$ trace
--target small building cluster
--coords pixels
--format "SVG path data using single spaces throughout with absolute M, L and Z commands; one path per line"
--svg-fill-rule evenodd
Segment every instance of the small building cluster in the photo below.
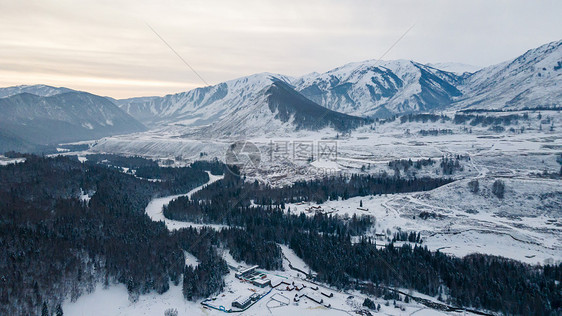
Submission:
M 257 293 L 254 293 L 249 296 L 240 296 L 232 302 L 232 307 L 238 308 L 241 309 L 245 309 L 249 307 L 249 306 L 253 304 L 253 302 L 257 301 L 263 296 Z
M 290 283 L 289 283 L 285 281 L 279 281 L 275 283 L 272 282 L 271 285 L 272 288 L 283 291 L 294 291 L 292 290 L 300 291 L 305 288 L 307 286 L 301 283 L 299 284 L 294 282 Z
M 235 277 L 241 280 L 249 282 L 258 287 L 264 288 L 272 284 L 271 283 L 270 279 L 268 279 L 266 274 L 256 271 L 258 267 L 257 265 L 252 267 L 247 268 L 235 273 Z

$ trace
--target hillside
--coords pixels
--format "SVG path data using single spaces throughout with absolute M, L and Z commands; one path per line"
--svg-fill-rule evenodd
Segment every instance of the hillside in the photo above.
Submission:
M 332 110 L 354 115 L 381 117 L 402 113 L 426 111 L 430 111 L 438 107 L 450 104 L 454 97 L 460 96 L 461 92 L 457 88 L 462 82 L 461 77 L 451 73 L 443 71 L 408 60 L 384 61 L 369 60 L 364 62 L 352 63 L 334 69 L 322 74 L 313 74 L 297 79 L 294 83 L 297 90 L 310 99 Z
M 143 131 L 147 129 L 140 123 L 121 110 L 106 98 L 83 92 L 67 92 L 45 97 L 27 93 L 23 93 L 0 99 L 0 110 L 3 114 L 0 118 L 0 131 L 2 135 L 0 140 L 3 150 L 16 149 L 22 144 L 46 145 L 50 145 L 65 142 L 93 139 L 112 135 Z
M 549 43 L 528 51 L 522 55 L 512 60 L 485 68 L 467 77 L 465 84 L 461 88 L 464 96 L 455 104 L 456 108 L 515 109 L 541 107 L 560 107 L 562 98 L 562 41 Z

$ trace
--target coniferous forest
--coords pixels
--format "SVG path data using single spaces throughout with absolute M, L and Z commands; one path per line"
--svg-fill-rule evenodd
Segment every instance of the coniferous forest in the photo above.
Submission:
M 430 190 L 451 180 L 430 178 L 408 179 L 366 176 L 336 177 L 298 183 L 282 188 L 271 187 L 255 182 L 244 182 L 242 177 L 225 171 L 225 166 L 216 161 L 195 163 L 185 168 L 164 168 L 138 157 L 133 160 L 113 157 L 113 164 L 103 163 L 108 157 L 80 162 L 74 157 L 45 158 L 28 155 L 25 162 L 0 167 L 0 315 L 55 313 L 66 296 L 74 299 L 91 290 L 99 283 L 107 285 L 117 282 L 126 285 L 132 300 L 149 291 L 166 292 L 171 284 L 182 284 L 185 299 L 194 300 L 215 294 L 223 288 L 228 267 L 220 253 L 227 250 L 235 259 L 267 269 L 282 269 L 282 255 L 279 244 L 287 245 L 317 273 L 316 280 L 338 288 L 395 287 L 406 288 L 434 296 L 440 295 L 443 288 L 448 288 L 448 304 L 511 314 L 538 315 L 555 315 L 562 312 L 562 265 L 533 266 L 496 256 L 478 255 L 456 258 L 419 246 L 377 247 L 375 241 L 361 237 L 377 220 L 368 216 L 345 218 L 322 214 L 308 216 L 291 212 L 286 203 L 305 201 L 322 202 L 331 199 L 345 199 L 356 196 Z M 204 223 L 219 223 L 231 226 L 220 231 L 192 228 L 169 232 L 163 223 L 152 221 L 143 211 L 153 197 L 184 193 L 208 181 L 207 171 L 216 174 L 225 174 L 225 178 L 210 185 L 188 198 L 178 198 L 163 211 L 168 218 Z M 196 268 L 185 266 L 184 250 L 196 256 L 200 263 Z M 125 174 L 115 166 L 139 169 L 140 174 Z

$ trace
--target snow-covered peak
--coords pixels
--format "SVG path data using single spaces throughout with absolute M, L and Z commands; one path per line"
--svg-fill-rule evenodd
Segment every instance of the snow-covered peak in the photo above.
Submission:
M 349 63 L 323 73 L 310 73 L 301 77 L 294 78 L 278 74 L 265 72 L 230 80 L 211 86 L 199 88 L 190 91 L 159 97 L 136 98 L 117 101 L 120 107 L 145 124 L 155 126 L 179 123 L 186 126 L 202 126 L 218 121 L 234 109 L 247 106 L 260 91 L 278 80 L 291 85 L 298 91 L 314 102 L 335 111 L 357 116 L 385 116 L 411 112 L 428 111 L 448 107 L 454 104 L 461 106 L 470 106 L 472 101 L 496 107 L 503 107 L 508 100 L 512 104 L 521 103 L 527 94 L 534 95 L 533 100 L 537 100 L 538 83 L 553 87 L 555 99 L 560 88 L 556 86 L 557 76 L 560 72 L 554 69 L 560 60 L 560 42 L 553 42 L 530 51 L 517 59 L 474 72 L 478 67 L 456 63 L 424 64 L 409 60 L 394 60 L 388 61 L 375 59 Z M 510 99 L 498 103 L 495 99 L 510 95 Z M 556 100 L 547 98 L 542 100 L 550 104 Z M 523 90 L 508 88 L 519 85 Z M 534 76 L 543 76 L 537 80 L 530 80 Z
M 323 73 L 314 72 L 298 78 L 293 81 L 295 85 L 300 85 L 309 83 L 313 81 L 323 80 L 331 77 L 335 77 L 348 82 L 353 80 L 357 80 L 368 71 L 375 72 L 378 70 L 387 71 L 385 70 L 398 71 L 403 74 L 414 69 L 414 62 L 407 60 L 401 60 L 385 61 L 372 59 L 360 62 L 351 62 Z
M 536 70 L 540 71 L 543 67 L 546 74 L 560 74 L 560 72 L 556 73 L 556 66 L 560 67 L 557 62 L 562 62 L 562 40 L 542 45 L 537 48 L 529 50 L 517 58 L 484 68 L 473 75 L 470 79 L 470 83 L 475 83 L 487 80 L 499 76 L 503 78 L 510 76 L 514 76 L 521 77 L 521 75 L 526 75 Z
M 193 129 L 192 133 L 187 133 L 188 137 L 204 138 L 215 137 L 219 138 L 226 137 L 245 137 L 261 135 L 281 135 L 300 130 L 318 130 L 327 128 L 343 132 L 371 122 L 366 119 L 347 115 L 329 110 L 315 103 L 293 89 L 291 85 L 283 80 L 275 80 L 251 98 L 228 109 L 225 114 L 216 120 L 213 124 Z
M 299 91 L 312 100 L 324 106 L 336 111 L 359 116 L 385 116 L 400 113 L 427 110 L 451 103 L 452 98 L 461 94 L 454 86 L 460 82 L 460 77 L 454 74 L 429 67 L 413 61 L 405 60 L 382 61 L 373 59 L 361 62 L 353 62 L 326 72 L 322 74 L 310 74 L 297 79 L 293 83 Z
M 158 97 L 138 98 L 126 99 L 117 101 L 120 107 L 137 119 L 145 124 L 154 126 L 180 122 L 182 124 L 194 126 L 206 125 L 218 120 L 235 108 L 248 103 L 262 90 L 278 80 L 287 83 L 292 82 L 292 78 L 278 74 L 264 72 L 230 80 L 215 85 L 195 89 L 185 92 Z

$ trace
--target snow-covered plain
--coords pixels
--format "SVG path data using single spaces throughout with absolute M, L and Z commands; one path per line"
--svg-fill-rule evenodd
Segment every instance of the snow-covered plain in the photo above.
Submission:
M 248 181 L 258 180 L 273 185 L 286 185 L 298 180 L 311 179 L 326 175 L 357 173 L 394 175 L 394 171 L 388 167 L 388 162 L 397 159 L 434 159 L 436 164 L 418 169 L 412 167 L 400 175 L 411 177 L 415 176 L 450 177 L 458 181 L 427 193 L 355 198 L 345 201 L 329 201 L 323 206 L 329 212 L 373 215 L 377 221 L 376 233 L 398 230 L 421 231 L 426 246 L 459 256 L 477 252 L 504 256 L 534 264 L 562 260 L 562 234 L 560 218 L 562 214 L 562 186 L 560 181 L 537 176 L 544 172 L 555 173 L 560 171 L 559 155 L 562 151 L 562 136 L 558 130 L 562 124 L 562 115 L 555 111 L 542 111 L 540 120 L 538 110 L 487 114 L 495 116 L 527 113 L 529 118 L 508 126 L 504 132 L 495 132 L 481 125 L 458 124 L 448 121 L 402 123 L 398 120 L 364 127 L 345 135 L 327 129 L 317 132 L 301 131 L 286 135 L 271 133 L 249 138 L 263 152 L 259 169 L 248 170 Z M 227 146 L 236 139 L 223 138 L 204 140 L 195 140 L 176 137 L 167 130 L 155 132 L 102 139 L 93 147 L 93 151 L 143 155 L 150 157 L 177 157 L 176 164 L 181 165 L 200 158 L 203 151 L 207 158 L 217 157 L 223 159 Z M 313 144 L 313 153 L 317 154 L 322 142 L 337 143 L 337 159 L 308 161 L 294 159 L 294 145 L 305 140 Z M 443 175 L 439 162 L 441 157 L 463 155 L 471 159 L 461 161 L 462 168 L 451 175 Z M 506 183 L 506 197 L 500 200 L 491 193 L 492 183 L 498 178 Z M 287 143 L 288 159 L 273 159 L 272 143 Z M 453 134 L 433 136 L 420 136 L 418 130 L 449 129 Z M 470 193 L 467 183 L 474 179 L 479 179 L 481 191 L 477 194 Z M 418 217 L 422 211 L 439 214 L 440 218 L 423 220 Z M 359 200 L 363 200 L 368 211 L 358 211 Z M 291 205 L 292 210 L 303 211 L 305 206 Z M 552 131 L 544 122 L 546 118 L 555 127 Z M 178 222 L 170 225 L 184 226 L 189 224 Z M 444 112 L 451 117 L 455 114 Z
M 370 233 L 382 248 L 397 230 L 421 232 L 424 246 L 460 257 L 476 252 L 502 256 L 533 264 L 562 261 L 562 181 L 542 176 L 544 172 L 555 173 L 560 171 L 559 157 L 562 150 L 562 136 L 558 130 L 562 124 L 562 115 L 555 111 L 541 111 L 542 119 L 538 119 L 538 112 L 528 111 L 529 120 L 515 123 L 502 132 L 492 132 L 489 127 L 454 124 L 450 121 L 400 123 L 400 121 L 373 124 L 344 135 L 328 129 L 317 132 L 300 131 L 289 134 L 270 133 L 249 138 L 262 152 L 261 164 L 257 170 L 248 170 L 247 179 L 260 181 L 274 185 L 287 185 L 297 180 L 317 178 L 324 175 L 359 173 L 376 175 L 385 172 L 392 177 L 395 173 L 387 164 L 394 159 L 434 159 L 436 164 L 418 169 L 412 167 L 400 176 L 444 176 L 439 165 L 441 157 L 463 155 L 471 159 L 461 161 L 462 169 L 448 176 L 456 181 L 428 192 L 357 197 L 346 200 L 328 201 L 320 205 L 324 211 L 345 216 L 354 214 L 375 216 L 376 222 Z M 106 138 L 99 141 L 88 151 L 139 155 L 157 159 L 172 158 L 177 167 L 198 159 L 224 158 L 226 148 L 237 138 L 191 139 L 179 137 L 181 130 L 176 127 L 143 133 Z M 167 308 L 176 308 L 180 315 L 225 315 L 219 311 L 207 309 L 197 302 L 188 302 L 183 299 L 180 287 L 171 286 L 167 293 L 142 295 L 137 302 L 131 303 L 123 285 L 112 285 L 107 289 L 98 288 L 92 293 L 81 297 L 74 303 L 66 302 L 63 308 L 67 315 L 162 315 Z M 357 293 L 335 293 L 330 306 L 344 310 L 328 309 L 306 299 L 293 302 L 294 293 L 273 291 L 241 315 L 285 315 L 289 314 L 334 315 L 348 314 L 359 307 L 364 297 Z M 308 161 L 292 159 L 293 144 L 299 141 L 311 141 L 315 147 L 324 141 L 337 142 L 337 159 Z M 287 247 L 281 246 L 285 256 L 285 271 L 267 271 L 272 278 L 288 278 L 297 282 L 307 283 L 298 272 L 289 269 L 288 261 L 301 270 L 308 271 L 306 264 Z M 178 196 L 154 199 L 145 210 L 153 220 L 164 221 L 170 230 L 197 225 L 168 220 L 163 217 L 162 207 Z M 250 285 L 239 283 L 232 272 L 226 278 L 226 291 L 217 295 L 217 301 L 227 307 L 233 295 L 247 291 Z M 439 311 L 428 309 L 416 303 L 406 304 L 405 311 L 384 306 L 384 301 L 379 301 L 385 314 L 439 315 Z M 288 142 L 289 159 L 271 159 L 271 142 Z M 491 193 L 492 183 L 499 179 L 505 182 L 505 198 L 500 199 Z M 423 129 L 450 129 L 452 134 L 422 137 L 418 132 Z M 288 306 L 273 307 L 276 303 L 270 298 L 281 293 L 292 301 Z M 305 211 L 316 204 L 287 204 L 293 212 Z M 225 250 L 223 256 L 231 266 L 248 265 L 234 260 Z M 479 193 L 469 191 L 468 181 L 479 180 Z M 186 254 L 187 264 L 197 264 L 196 259 Z M 419 218 L 422 212 L 435 215 L 425 219 Z M 553 129 L 542 123 L 547 117 Z M 491 113 L 496 117 L 514 113 Z M 211 182 L 220 179 L 211 175 Z
M 216 295 L 211 302 L 212 306 L 229 308 L 232 301 L 241 295 L 250 295 L 257 292 L 262 293 L 269 293 L 241 314 L 249 316 L 298 314 L 317 315 L 353 315 L 357 311 L 366 309 L 362 306 L 365 296 L 356 291 L 350 292 L 341 292 L 320 284 L 310 283 L 301 272 L 291 269 L 289 265 L 302 271 L 312 271 L 288 246 L 280 245 L 283 252 L 283 271 L 264 271 L 274 284 L 282 281 L 292 284 L 305 286 L 304 290 L 298 291 L 281 286 L 275 289 L 261 289 L 235 278 L 235 269 L 231 270 L 225 278 L 226 287 L 223 292 Z M 131 300 L 124 284 L 111 284 L 106 288 L 99 285 L 90 293 L 83 295 L 73 302 L 68 299 L 64 301 L 62 307 L 65 314 L 86 316 L 103 315 L 111 316 L 162 315 L 169 310 L 176 310 L 179 315 L 225 315 L 224 312 L 206 307 L 200 301 L 194 302 L 188 301 L 183 298 L 181 282 L 178 286 L 170 283 L 170 289 L 162 295 L 153 292 L 139 296 L 136 300 Z M 375 298 L 375 302 L 381 305 L 381 311 L 387 315 L 402 315 L 406 313 L 420 315 L 461 315 L 457 312 L 444 313 L 415 302 L 406 303 L 399 302 L 397 307 L 385 305 L 385 300 Z M 162 207 L 181 195 L 153 199 L 146 208 L 147 215 L 154 221 L 164 221 L 169 230 L 192 226 L 194 224 L 169 220 L 163 217 Z M 235 261 L 226 249 L 221 252 L 230 267 L 243 267 L 249 264 Z M 209 173 L 209 181 L 184 195 L 189 196 L 211 183 L 219 180 L 224 176 L 215 176 Z M 185 251 L 186 265 L 196 266 L 199 261 L 191 254 Z M 324 300 L 322 305 L 304 296 L 295 301 L 295 295 L 300 296 L 304 294 Z M 419 297 L 435 300 L 418 293 L 411 293 Z M 334 294 L 330 298 L 323 296 L 321 292 Z M 217 229 L 222 228 L 217 225 L 211 225 Z
M 562 215 L 562 185 L 559 181 L 540 179 L 534 180 L 504 179 L 507 190 L 503 200 L 491 194 L 492 179 L 480 178 L 480 191 L 477 195 L 470 192 L 467 184 L 469 180 L 461 180 L 428 192 L 420 193 L 397 194 L 382 196 L 355 197 L 347 200 L 329 201 L 319 205 L 314 203 L 286 204 L 292 212 L 304 212 L 311 215 L 316 211 L 311 206 L 320 206 L 322 211 L 343 216 L 362 215 L 370 215 L 376 218 L 375 229 L 368 234 L 377 238 L 380 244 L 386 244 L 398 230 L 420 232 L 425 245 L 430 249 L 459 256 L 463 256 L 473 253 L 479 253 L 502 256 L 533 264 L 562 261 L 562 231 L 560 219 Z M 435 214 L 435 218 L 424 219 L 419 216 L 423 212 Z

